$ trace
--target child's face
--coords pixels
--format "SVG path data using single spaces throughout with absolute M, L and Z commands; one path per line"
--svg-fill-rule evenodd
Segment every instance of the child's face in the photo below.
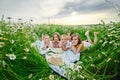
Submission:
M 58 41 L 59 40 L 57 35 L 52 36 L 54 37 L 54 41 Z
M 44 40 L 45 42 L 49 42 L 50 40 L 49 36 L 44 36 Z
M 75 35 L 72 39 L 72 43 L 73 45 L 77 45 L 78 43 L 78 37 L 76 36 Z
M 67 38 L 68 37 L 64 36 L 61 38 L 61 42 L 66 43 L 67 42 Z

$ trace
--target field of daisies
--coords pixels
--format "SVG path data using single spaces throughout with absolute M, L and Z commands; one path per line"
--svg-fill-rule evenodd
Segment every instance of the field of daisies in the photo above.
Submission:
M 120 23 L 114 23 L 112 22 L 108 24 L 106 24 L 102 22 L 98 25 L 90 25 L 89 27 L 77 26 L 59 25 L 55 25 L 51 24 L 51 25 L 42 24 L 38 24 L 34 25 L 30 23 L 19 23 L 21 22 L 15 23 L 10 22 L 12 21 L 7 22 L 2 19 L 0 21 L 0 80 L 62 80 L 66 79 L 62 77 L 57 74 L 50 68 L 48 64 L 45 60 L 40 54 L 37 48 L 33 43 L 37 40 L 41 40 L 41 37 L 42 33 L 50 35 L 52 41 L 52 35 L 54 32 L 58 32 L 61 34 L 66 34 L 67 30 L 71 30 L 73 35 L 73 33 L 79 33 L 82 39 L 85 40 L 86 38 L 84 34 L 86 30 L 86 29 L 90 31 L 90 35 L 93 41 L 93 33 L 94 31 L 98 31 L 99 33 L 98 37 L 99 39 L 98 43 L 91 47 L 87 50 L 81 52 L 80 61 L 77 62 L 67 69 L 68 71 L 69 72 L 65 74 L 69 76 L 69 80 L 119 80 L 120 78 Z

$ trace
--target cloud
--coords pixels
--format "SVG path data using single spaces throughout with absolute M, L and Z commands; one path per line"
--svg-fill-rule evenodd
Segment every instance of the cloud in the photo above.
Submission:
M 32 19 L 37 22 L 44 22 L 48 20 L 48 16 L 51 19 L 56 19 L 57 22 L 62 22 L 58 20 L 62 20 L 63 21 L 68 19 L 68 21 L 69 23 L 69 19 L 73 19 L 73 21 L 79 22 L 81 17 L 80 17 L 81 15 L 85 17 L 86 16 L 91 18 L 90 16 L 94 17 L 94 15 L 98 15 L 98 16 L 103 13 L 107 15 L 103 15 L 103 17 L 108 15 L 109 13 L 109 16 L 113 15 L 113 14 L 115 10 L 113 9 L 116 7 L 117 10 L 120 8 L 117 9 L 118 6 L 119 8 L 119 3 L 120 1 L 118 0 L 88 0 L 90 1 L 82 0 L 0 0 L 0 17 L 3 13 L 6 16 L 11 16 L 13 20 L 14 19 L 20 18 L 25 19 Z M 117 5 L 117 6 L 114 6 L 114 5 L 118 4 Z M 98 18 L 100 17 L 95 17 Z M 112 3 L 113 2 L 115 3 Z
M 73 12 L 76 12 L 80 14 L 85 14 L 98 12 L 102 11 L 106 11 L 112 9 L 113 7 L 112 6 L 107 4 L 105 1 L 106 0 L 90 0 L 88 1 L 84 0 L 80 0 L 76 2 L 74 1 L 75 2 L 70 2 L 66 3 L 66 5 L 61 9 L 60 13 L 59 13 L 55 16 L 65 16 L 69 15 Z

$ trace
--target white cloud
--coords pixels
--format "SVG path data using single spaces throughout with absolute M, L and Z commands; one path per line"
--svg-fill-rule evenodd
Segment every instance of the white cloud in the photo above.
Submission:
M 95 11 L 90 11 L 90 13 L 86 13 L 82 14 L 78 12 L 73 10 L 72 12 L 72 5 L 71 8 L 72 13 L 71 11 L 71 13 L 67 12 L 65 13 L 67 14 L 63 13 L 66 16 L 58 17 L 62 15 L 60 14 L 58 14 L 62 12 L 62 10 L 67 10 L 65 9 L 64 9 L 67 3 L 68 5 L 68 3 L 73 4 L 85 2 L 81 5 L 83 5 L 87 8 L 90 8 L 85 6 L 90 5 L 97 5 L 99 2 L 99 4 L 105 1 L 103 0 L 91 0 L 87 1 L 81 0 L 0 0 L 0 14 L 1 12 L 0 17 L 3 13 L 6 16 L 10 16 L 13 18 L 11 19 L 17 20 L 17 18 L 21 18 L 26 20 L 27 19 L 34 19 L 32 20 L 36 22 L 47 23 L 48 19 L 48 17 L 53 18 L 55 17 L 55 21 L 54 19 L 51 19 L 51 23 L 54 23 L 56 20 L 56 23 L 67 24 L 78 24 L 93 23 L 100 22 L 98 21 L 102 19 L 102 18 L 106 16 L 110 16 L 113 15 L 114 9 L 113 12 L 108 10 L 104 10 L 97 12 L 97 10 Z M 82 13 L 83 10 L 84 12 L 84 6 L 82 10 L 80 7 Z M 75 7 L 77 6 L 75 5 L 74 5 Z M 93 6 L 92 6 L 90 7 L 95 7 Z M 102 4 L 101 6 L 103 6 Z M 94 13 L 91 13 L 92 12 Z

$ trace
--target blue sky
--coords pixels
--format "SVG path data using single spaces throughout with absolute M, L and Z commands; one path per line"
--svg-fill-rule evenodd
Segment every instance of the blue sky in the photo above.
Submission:
M 13 21 L 17 21 L 18 18 L 22 18 L 23 21 L 27 21 L 31 19 L 33 19 L 33 22 L 36 23 L 48 23 L 48 17 L 50 21 L 50 23 L 61 24 L 69 24 L 73 25 L 84 24 L 95 24 L 100 22 L 100 20 L 104 20 L 106 22 L 112 21 L 116 21 L 118 12 L 120 9 L 120 0 L 0 0 L 0 16 L 5 15 L 5 18 L 9 16 L 13 18 L 12 19 Z

